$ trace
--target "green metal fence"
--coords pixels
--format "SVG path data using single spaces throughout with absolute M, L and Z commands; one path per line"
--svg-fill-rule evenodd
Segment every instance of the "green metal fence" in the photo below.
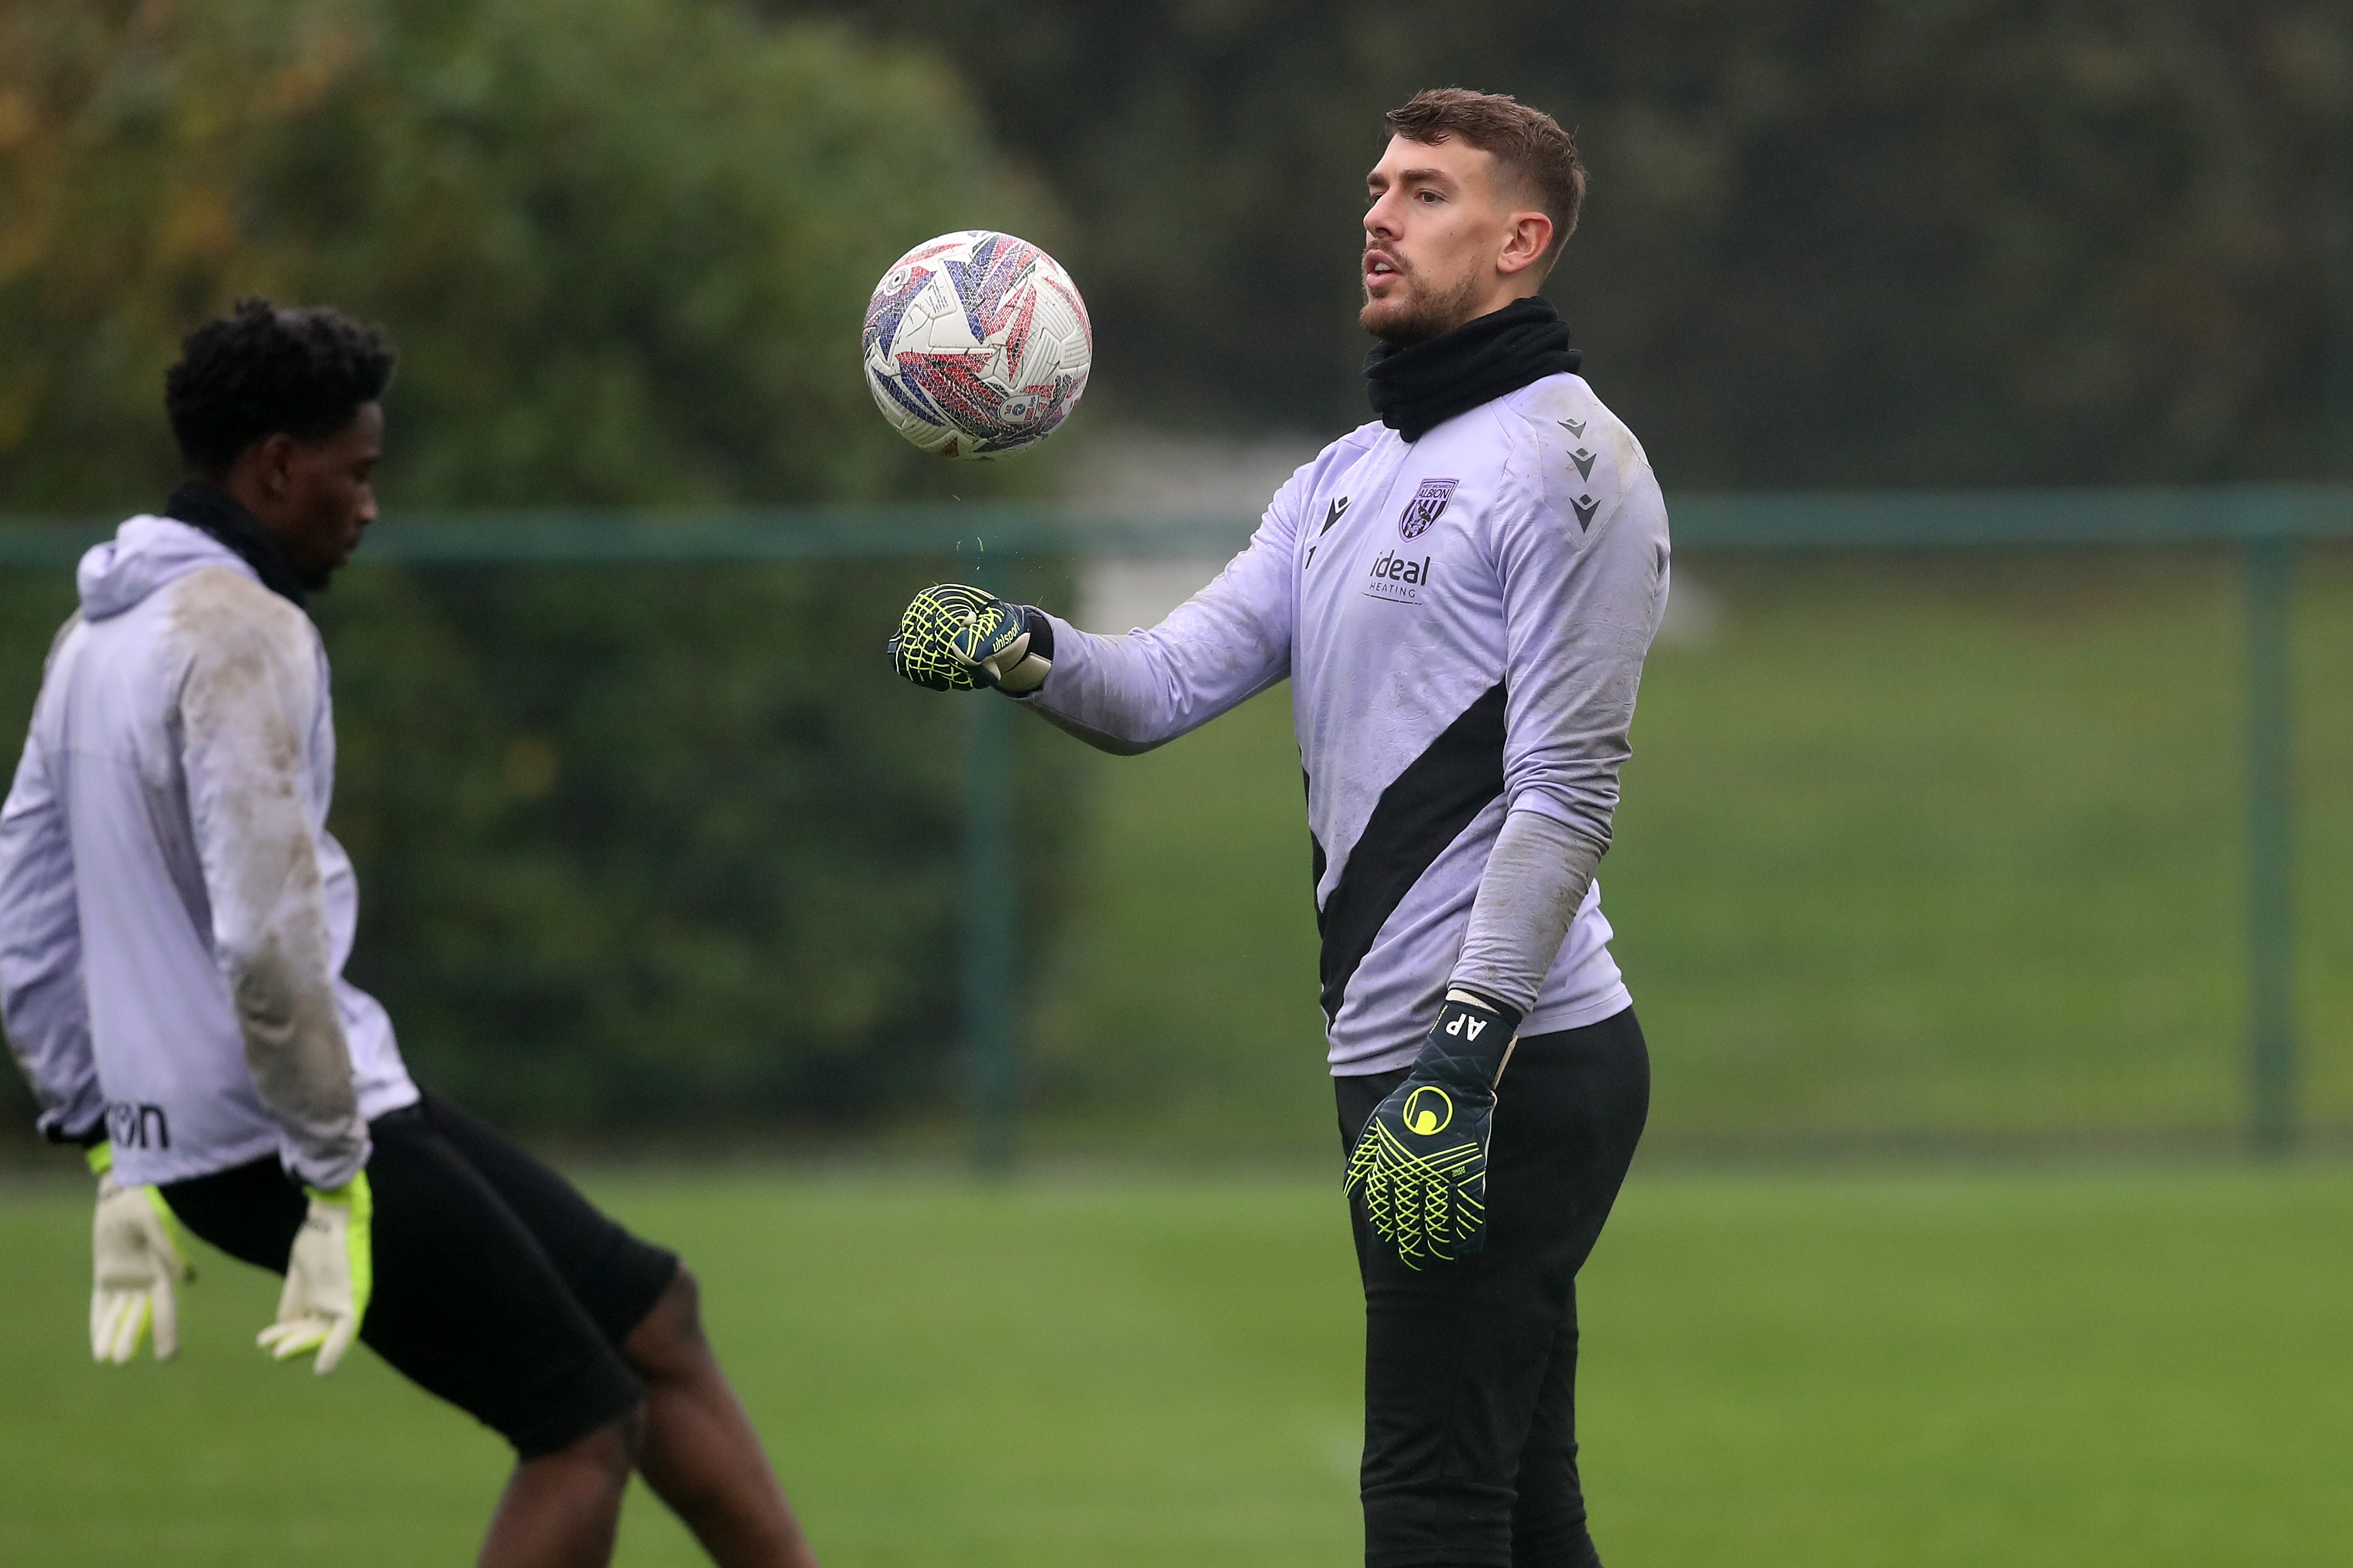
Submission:
M 1957 552 L 2221 546 L 2238 553 L 2243 576 L 2247 1134 L 2251 1148 L 2273 1155 L 2293 1148 L 2297 1127 L 2290 658 L 2291 609 L 2300 546 L 2353 538 L 2353 487 L 2252 486 L 2198 489 L 1681 496 L 1672 505 L 1676 544 L 1702 552 Z M 947 556 L 970 561 L 969 574 L 1003 591 L 1018 592 L 1023 561 L 1034 558 L 1198 558 L 1227 554 L 1247 540 L 1250 521 L 1221 516 L 1118 516 L 1004 506 L 915 509 L 755 509 L 619 512 L 588 510 L 395 512 L 371 531 L 368 559 L 429 565 L 776 562 Z M 984 1169 L 1003 1170 L 1015 1159 L 1019 1075 L 1013 932 L 1011 799 L 1002 784 L 1012 710 L 1001 701 L 973 701 L 967 714 L 966 908 L 993 908 L 1001 918 L 973 925 L 961 962 L 965 1064 L 974 1159 Z M 108 531 L 89 520 L 21 518 L 0 521 L 0 567 L 63 566 Z

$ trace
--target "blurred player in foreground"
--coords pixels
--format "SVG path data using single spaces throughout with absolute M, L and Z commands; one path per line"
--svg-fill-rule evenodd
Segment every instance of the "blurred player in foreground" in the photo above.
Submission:
M 1327 1030 L 1367 1313 L 1363 1503 L 1370 1568 L 1588 1568 L 1599 1561 L 1588 1531 L 1574 1443 L 1575 1279 L 1611 1207 L 1646 1119 L 1650 1071 L 1642 1036 L 1610 953 L 1594 873 L 1609 841 L 1641 664 L 1667 598 L 1670 546 L 1662 499 L 1640 446 L 1581 379 L 1565 325 L 1536 290 L 1575 226 L 1586 180 L 1572 141 L 1551 118 L 1504 97 L 1429 91 L 1386 117 L 1392 137 L 1369 179 L 1362 272 L 1371 402 L 1379 417 L 1329 447 L 1276 494 L 1249 547 L 1156 629 L 1108 637 L 957 584 L 918 595 L 892 646 L 901 673 L 933 688 L 995 687 L 1102 750 L 1134 754 L 1185 733 L 1288 677 L 1307 785 Z
M 150 1329 L 159 1359 L 177 1349 L 174 1281 L 189 1278 L 175 1226 L 287 1279 L 277 1317 L 259 1340 L 279 1359 L 311 1352 L 325 1374 L 358 1337 L 413 1381 L 497 1429 L 519 1455 L 479 1559 L 483 1565 L 595 1565 L 608 1563 L 628 1478 L 637 1468 L 723 1565 L 814 1568 L 754 1430 L 702 1336 L 694 1279 L 674 1255 L 634 1237 L 546 1167 L 407 1077 L 384 1009 L 340 977 L 356 926 L 357 889 L 348 857 L 325 828 L 334 763 L 327 658 L 303 601 L 347 561 L 376 512 L 371 487 L 394 355 L 376 331 L 325 309 L 286 310 L 250 300 L 190 335 L 166 382 L 170 422 L 196 478 L 82 559 L 79 610 L 54 642 L 28 741 L 0 819 L 0 1012 L 54 1140 L 83 1144 L 100 1178 L 90 1337 L 99 1361 L 127 1363 Z

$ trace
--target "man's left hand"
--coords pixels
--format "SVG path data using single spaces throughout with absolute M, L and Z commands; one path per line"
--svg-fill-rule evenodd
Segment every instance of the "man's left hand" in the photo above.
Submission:
M 364 1170 L 343 1187 L 328 1191 L 309 1188 L 310 1207 L 293 1244 L 276 1321 L 259 1332 L 257 1342 L 280 1361 L 316 1349 L 314 1370 L 320 1376 L 332 1373 L 360 1331 L 372 1291 L 372 1194 Z
M 1486 1178 L 1495 1089 L 1508 1058 L 1518 1019 L 1506 1009 L 1472 993 L 1451 988 L 1408 1078 L 1375 1109 L 1350 1155 L 1345 1189 L 1361 1206 L 1368 1224 L 1409 1268 L 1475 1255 L 1484 1247 Z

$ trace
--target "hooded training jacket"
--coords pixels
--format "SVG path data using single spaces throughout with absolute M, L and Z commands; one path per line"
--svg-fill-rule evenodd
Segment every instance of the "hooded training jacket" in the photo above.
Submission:
M 1375 422 L 1329 446 L 1278 491 L 1250 543 L 1212 583 L 1154 628 L 1105 637 L 1053 618 L 1051 674 L 1027 704 L 1106 751 L 1138 752 L 1183 734 L 1288 677 L 1306 785 L 1329 1063 L 1335 1077 L 1386 1072 L 1413 1060 L 1456 969 L 1487 862 L 1509 814 L 1539 813 L 1600 851 L 1609 842 L 1642 661 L 1666 605 L 1671 554 L 1664 503 L 1641 447 L 1577 374 L 1556 373 L 1458 415 L 1411 441 Z M 1630 1005 L 1593 882 L 1534 995 L 1504 998 L 1526 1009 L 1519 1033 L 1533 1036 L 1598 1022 Z
M 0 817 L 0 1019 L 42 1107 L 43 1131 L 70 1140 L 101 1130 L 113 1144 L 115 1178 L 126 1184 L 186 1180 L 275 1154 L 290 1173 L 322 1189 L 343 1185 L 368 1158 L 367 1121 L 417 1100 L 382 1006 L 340 977 L 355 933 L 358 889 L 348 856 L 325 828 L 335 758 L 327 659 L 315 626 L 226 546 L 184 521 L 142 514 L 83 557 L 78 574 L 80 607 L 53 645 L 27 742 Z

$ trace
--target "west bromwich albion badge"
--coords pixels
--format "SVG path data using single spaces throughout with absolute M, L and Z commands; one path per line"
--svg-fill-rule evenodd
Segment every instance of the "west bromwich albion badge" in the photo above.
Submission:
M 1408 541 L 1418 538 L 1440 519 L 1460 480 L 1452 478 L 1434 478 L 1422 480 L 1417 492 L 1400 516 L 1399 525 L 1401 536 Z

